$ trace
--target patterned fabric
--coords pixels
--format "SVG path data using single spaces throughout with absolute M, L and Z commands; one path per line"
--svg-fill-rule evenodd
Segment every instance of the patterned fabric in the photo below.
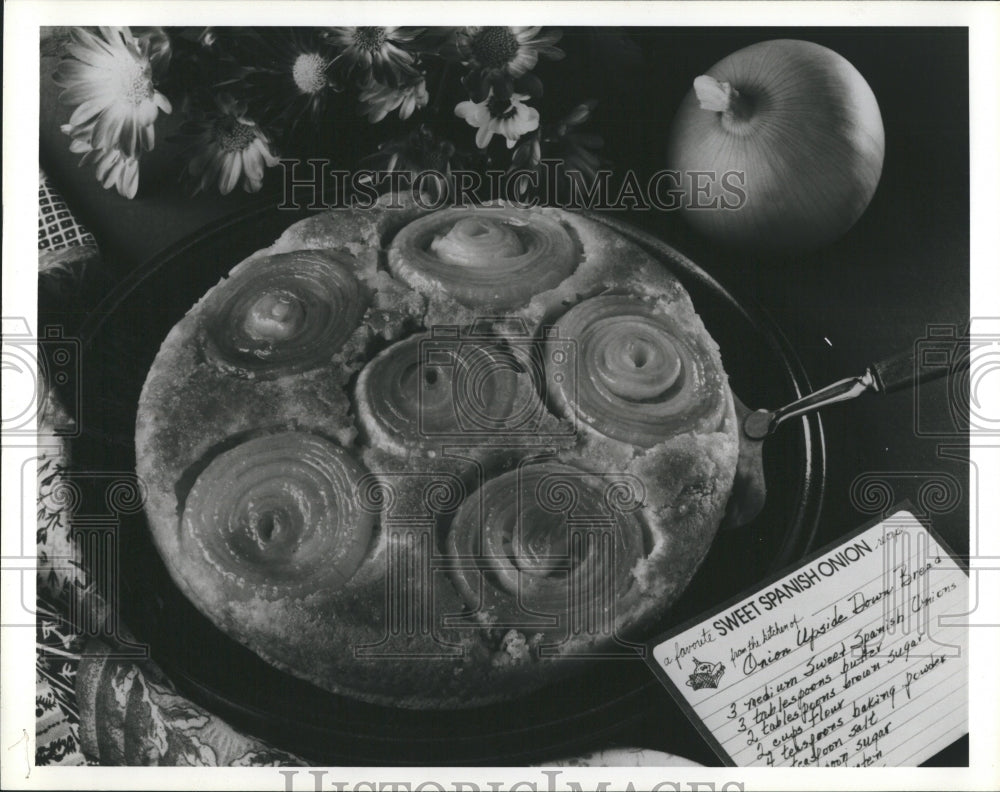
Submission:
M 36 720 L 35 761 L 37 765 L 86 765 L 79 743 L 79 715 L 75 691 L 75 678 L 83 642 L 65 614 L 69 613 L 70 591 L 86 584 L 72 540 L 69 514 L 74 494 L 65 476 L 69 463 L 68 440 L 59 433 L 70 420 L 40 378 L 38 433 L 36 546 L 37 552 L 36 657 Z M 88 263 L 98 256 L 95 238 L 78 224 L 41 169 L 39 175 L 39 292 L 68 303 L 79 290 Z
M 82 765 L 87 763 L 80 747 L 79 716 L 75 687 L 80 654 L 84 641 L 59 615 L 60 605 L 51 602 L 40 587 L 36 639 L 37 653 L 36 676 L 36 765 Z
M 38 244 L 39 250 L 58 249 L 67 247 L 85 245 L 96 246 L 96 242 L 92 234 L 79 224 L 60 195 L 56 192 L 45 174 L 39 170 Z
M 83 520 L 74 510 L 77 500 L 65 427 L 72 421 L 40 378 L 38 433 L 36 546 L 37 560 L 35 765 L 215 765 L 252 766 L 305 765 L 303 760 L 236 731 L 225 722 L 179 695 L 153 662 L 118 656 L 108 644 L 82 632 L 81 625 L 106 625 L 114 616 L 86 572 L 81 550 L 73 540 L 73 525 Z M 79 293 L 89 264 L 99 268 L 100 260 L 94 237 L 79 225 L 41 171 L 39 175 L 39 284 L 41 292 L 69 306 Z
M 69 592 L 75 586 L 84 585 L 84 576 L 75 561 L 75 550 L 70 539 L 69 502 L 71 495 L 66 486 L 65 474 L 68 462 L 68 443 L 52 430 L 64 417 L 52 396 L 43 400 L 39 415 L 37 476 L 38 488 L 36 534 L 37 560 L 36 651 L 36 765 L 84 765 L 86 761 L 80 749 L 78 729 L 79 717 L 75 692 L 75 680 L 82 641 L 76 634 L 76 629 L 63 614 L 68 613 Z
M 83 750 L 104 764 L 118 765 L 207 766 L 291 766 L 304 764 L 301 759 L 238 732 L 223 721 L 178 694 L 155 664 L 115 658 L 110 648 L 102 642 L 91 641 L 78 670 L 77 688 L 81 712 Z

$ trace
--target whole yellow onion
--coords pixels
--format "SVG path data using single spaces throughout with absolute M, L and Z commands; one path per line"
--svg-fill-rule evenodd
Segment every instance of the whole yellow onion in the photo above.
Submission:
M 838 53 L 815 43 L 796 40 L 772 40 L 754 44 L 729 55 L 696 79 L 672 123 L 668 149 L 668 167 L 681 173 L 686 219 L 704 234 L 726 244 L 765 249 L 793 250 L 815 248 L 836 240 L 853 225 L 868 206 L 880 179 L 884 156 L 884 130 L 877 101 L 869 85 L 855 67 Z

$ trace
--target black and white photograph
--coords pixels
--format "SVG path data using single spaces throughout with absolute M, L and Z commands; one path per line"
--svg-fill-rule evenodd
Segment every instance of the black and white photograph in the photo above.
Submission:
M 995 483 L 1000 467 L 1000 305 L 997 301 L 1000 7 L 995 3 L 14 3 L 5 5 L 3 340 L 3 788 L 366 790 L 773 789 L 995 789 L 1000 647 Z

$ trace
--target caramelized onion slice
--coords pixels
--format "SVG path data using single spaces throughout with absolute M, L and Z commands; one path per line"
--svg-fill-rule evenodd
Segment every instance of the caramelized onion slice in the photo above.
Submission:
M 560 223 L 543 215 L 506 208 L 471 207 L 442 210 L 411 222 L 397 234 L 389 250 L 389 264 L 394 274 L 419 290 L 426 290 L 428 283 L 441 288 L 465 306 L 505 309 L 523 306 L 536 294 L 553 288 L 572 274 L 579 260 L 577 247 L 569 233 Z
M 228 279 L 213 291 L 206 306 L 205 355 L 211 361 L 229 372 L 252 377 L 274 377 L 307 370 L 327 364 L 358 325 L 367 305 L 348 257 L 329 251 L 299 251 L 261 258 Z
M 498 625 L 563 636 L 602 625 L 611 629 L 617 608 L 627 606 L 634 582 L 631 570 L 644 555 L 644 531 L 638 513 L 645 494 L 638 479 L 622 474 L 596 475 L 562 463 L 546 462 L 526 465 L 488 481 L 465 501 L 456 514 L 447 543 L 455 564 L 454 581 L 470 608 L 486 614 Z
M 606 295 L 588 299 L 575 306 L 557 322 L 557 340 L 546 344 L 546 378 L 548 391 L 556 405 L 604 436 L 648 448 L 686 431 L 713 431 L 722 423 L 725 407 L 725 376 L 704 338 L 689 330 L 651 304 L 627 295 Z
M 527 392 L 533 404 L 523 404 L 525 397 L 518 389 L 518 361 L 495 344 L 436 338 L 431 334 L 423 333 L 398 342 L 382 352 L 366 366 L 358 380 L 357 393 L 360 414 L 370 434 L 409 447 L 418 447 L 441 442 L 442 437 L 503 435 L 508 426 L 517 421 L 523 410 L 536 406 L 534 392 Z
M 269 598 L 298 597 L 341 588 L 351 577 L 364 558 L 372 536 L 374 516 L 361 508 L 357 486 L 365 471 L 343 449 L 322 438 L 303 432 L 287 432 L 254 438 L 218 455 L 196 479 L 187 497 L 181 523 L 180 539 L 183 549 L 210 563 L 236 593 L 253 594 Z

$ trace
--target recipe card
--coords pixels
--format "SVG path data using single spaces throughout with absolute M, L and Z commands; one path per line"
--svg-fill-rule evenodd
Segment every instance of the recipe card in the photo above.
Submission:
M 813 555 L 802 564 L 707 615 L 702 616 L 651 642 L 647 661 L 725 763 L 737 766 L 917 766 L 968 732 L 968 574 L 934 535 L 908 511 L 903 510 Z

